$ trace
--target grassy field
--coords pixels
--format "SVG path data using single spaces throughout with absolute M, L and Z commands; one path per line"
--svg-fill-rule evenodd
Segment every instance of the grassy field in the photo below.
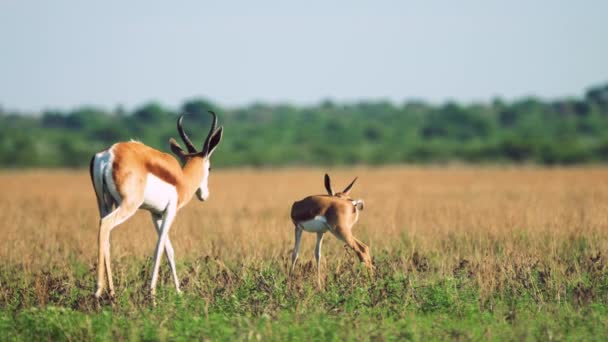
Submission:
M 286 278 L 294 237 L 289 211 L 292 202 L 309 194 L 323 192 L 322 169 L 214 170 L 210 179 L 211 199 L 203 204 L 195 200 L 179 213 L 171 232 L 183 295 L 176 295 L 164 258 L 156 308 L 147 296 L 156 236 L 149 215 L 143 211 L 112 232 L 112 261 L 117 298 L 94 300 L 98 213 L 88 174 L 83 171 L 5 171 L 0 173 L 0 340 L 182 340 L 195 339 L 228 340 L 346 339 L 367 340 L 607 340 L 608 332 L 608 168 L 597 167 L 544 169 L 531 167 L 508 168 L 451 166 L 418 168 L 404 167 L 338 169 L 330 171 L 336 188 L 345 186 L 356 174 L 360 177 L 351 194 L 366 201 L 366 207 L 353 234 L 370 246 L 376 268 L 373 278 L 331 234 L 324 240 L 322 266 L 325 286 L 321 292 L 315 288 L 314 235 L 305 233 L 294 278 Z

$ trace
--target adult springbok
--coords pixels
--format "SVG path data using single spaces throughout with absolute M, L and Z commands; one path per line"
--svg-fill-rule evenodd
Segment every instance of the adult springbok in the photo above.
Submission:
M 327 195 L 312 195 L 293 203 L 291 211 L 291 218 L 295 226 L 295 245 L 292 255 L 292 263 L 290 275 L 294 270 L 298 256 L 302 233 L 304 231 L 311 232 L 317 234 L 315 253 L 318 286 L 321 287 L 321 280 L 319 263 L 321 255 L 321 247 L 324 234 L 328 231 L 343 242 L 355 252 L 361 262 L 365 264 L 372 273 L 373 267 L 368 247 L 352 235 L 352 227 L 358 221 L 359 212 L 363 210 L 364 204 L 362 199 L 353 200 L 349 195 L 357 177 L 341 192 L 333 192 L 330 178 L 326 173 L 324 178 Z
M 182 126 L 183 115 L 177 119 L 177 129 L 187 149 L 186 153 L 172 137 L 169 141 L 171 149 L 184 164 L 182 168 L 177 160 L 172 156 L 135 141 L 117 143 L 95 155 L 90 162 L 90 172 L 100 212 L 97 289 L 94 295 L 99 299 L 105 287 L 104 273 L 107 273 L 110 295 L 114 296 L 114 290 L 110 259 L 110 234 L 111 230 L 128 219 L 139 209 L 144 209 L 150 212 L 158 235 L 150 291 L 153 298 L 155 294 L 161 255 L 164 251 L 168 260 L 177 292 L 181 294 L 174 261 L 174 251 L 169 236 L 169 230 L 178 210 L 187 204 L 195 193 L 201 202 L 209 198 L 208 182 L 210 167 L 210 158 L 222 139 L 223 127 L 217 128 L 217 115 L 210 111 L 213 118 L 212 124 L 201 151 L 197 151 Z

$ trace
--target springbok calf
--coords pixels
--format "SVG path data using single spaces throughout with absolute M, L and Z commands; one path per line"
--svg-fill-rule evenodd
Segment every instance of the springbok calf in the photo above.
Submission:
M 295 226 L 295 246 L 292 255 L 292 263 L 290 274 L 293 272 L 298 256 L 302 233 L 304 231 L 316 233 L 317 237 L 315 251 L 315 255 L 317 270 L 317 283 L 321 288 L 321 280 L 319 263 L 321 255 L 321 246 L 324 233 L 329 231 L 336 237 L 346 243 L 348 247 L 352 248 L 361 262 L 365 264 L 372 273 L 373 267 L 368 247 L 353 236 L 351 231 L 353 226 L 358 220 L 359 212 L 363 210 L 365 204 L 361 199 L 353 200 L 349 195 L 351 189 L 357 179 L 356 177 L 342 192 L 333 192 L 329 176 L 325 173 L 325 185 L 328 195 L 313 195 L 296 202 L 292 205 L 291 218 Z
M 174 263 L 174 252 L 168 233 L 178 210 L 188 203 L 195 193 L 200 201 L 204 201 L 209 197 L 208 182 L 210 167 L 210 158 L 222 139 L 223 127 L 216 128 L 217 118 L 215 112 L 210 112 L 213 117 L 211 128 L 203 144 L 202 150 L 198 152 L 182 127 L 183 115 L 177 119 L 177 129 L 187 148 L 187 154 L 172 137 L 169 142 L 171 149 L 184 164 L 182 168 L 177 160 L 172 156 L 135 141 L 117 143 L 105 150 L 95 154 L 90 163 L 90 172 L 100 212 L 97 289 L 94 295 L 99 299 L 105 287 L 104 272 L 107 272 L 110 295 L 115 296 L 110 261 L 110 233 L 112 229 L 129 218 L 140 208 L 150 212 L 158 235 L 150 291 L 153 298 L 155 294 L 161 255 L 164 251 L 168 260 L 177 292 L 181 293 Z

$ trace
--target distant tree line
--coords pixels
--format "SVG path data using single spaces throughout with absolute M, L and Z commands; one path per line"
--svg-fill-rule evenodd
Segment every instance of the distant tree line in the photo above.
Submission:
M 510 102 L 497 99 L 489 103 L 461 104 L 450 102 L 436 106 L 415 100 L 399 105 L 383 101 L 342 104 L 326 101 L 314 106 L 303 106 L 255 104 L 242 108 L 224 109 L 204 99 L 186 101 L 179 110 L 167 108 L 157 103 L 148 103 L 130 112 L 121 109 L 107 110 L 91 107 L 83 107 L 68 111 L 46 111 L 36 114 L 11 112 L 0 109 L 0 167 L 82 167 L 87 165 L 93 153 L 121 140 L 135 139 L 165 151 L 169 151 L 167 142 L 170 137 L 177 137 L 176 124 L 177 114 L 186 113 L 184 124 L 192 139 L 196 137 L 201 145 L 209 126 L 208 109 L 215 110 L 225 128 L 224 141 L 214 157 L 214 166 L 350 165 L 361 164 L 431 163 L 457 161 L 476 163 L 534 163 L 551 165 L 608 162 L 608 84 L 590 88 L 583 97 L 548 101 L 530 97 Z

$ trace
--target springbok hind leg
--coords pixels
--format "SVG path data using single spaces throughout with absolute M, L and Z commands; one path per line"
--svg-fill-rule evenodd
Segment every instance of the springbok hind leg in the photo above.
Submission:
M 110 294 L 111 298 L 115 296 L 115 292 L 114 287 L 111 267 L 110 252 L 110 238 L 108 235 L 108 243 L 106 244 L 105 257 L 105 261 L 106 273 L 107 275 Z M 111 212 L 114 205 L 113 200 L 106 198 L 104 198 L 103 201 L 102 217 L 104 217 Z
M 125 221 L 135 213 L 139 205 L 132 205 L 127 202 L 123 202 L 117 209 L 101 219 L 99 230 L 98 266 L 97 289 L 95 296 L 96 298 L 100 298 L 105 287 L 104 273 L 108 273 L 111 295 L 113 294 L 113 283 L 111 278 L 112 274 L 110 262 L 110 250 L 109 246 L 110 242 L 110 231 L 115 227 Z
M 105 264 L 108 281 L 110 298 L 111 297 L 115 297 L 115 293 L 113 281 L 111 266 L 110 253 L 110 242 L 109 240 L 110 238 L 108 234 L 108 243 L 106 244 L 105 257 Z
M 301 239 L 302 234 L 303 230 L 297 225 L 295 227 L 295 243 L 294 248 L 292 254 L 292 262 L 289 274 L 290 278 L 295 268 L 296 262 L 298 258 Z

